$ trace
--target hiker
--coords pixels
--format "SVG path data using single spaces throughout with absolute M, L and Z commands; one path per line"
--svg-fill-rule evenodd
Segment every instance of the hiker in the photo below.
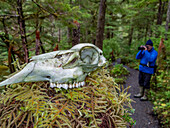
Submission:
M 136 98 L 140 98 L 141 101 L 145 101 L 148 100 L 147 95 L 147 93 L 150 88 L 150 83 L 151 75 L 154 74 L 154 69 L 156 65 L 155 63 L 157 58 L 158 53 L 156 52 L 158 51 L 154 50 L 153 43 L 151 40 L 148 40 L 145 45 L 146 46 L 142 46 L 137 49 L 142 49 L 137 53 L 136 58 L 136 59 L 140 59 L 139 72 L 139 84 L 140 92 L 137 94 L 133 96 Z

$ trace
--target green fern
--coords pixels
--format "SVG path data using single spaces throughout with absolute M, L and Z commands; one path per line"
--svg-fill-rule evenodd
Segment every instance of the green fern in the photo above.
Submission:
M 48 82 L 27 83 L 21 84 L 14 84 L 6 87 L 6 91 L 3 92 L 0 97 L 0 127 L 4 128 L 17 127 L 36 127 L 34 128 L 44 127 L 53 128 L 51 127 L 68 128 L 74 128 L 78 127 L 87 128 L 93 128 L 102 127 L 107 122 L 108 126 L 113 127 L 126 127 L 128 123 L 124 117 L 125 113 L 129 112 L 127 108 L 132 108 L 131 105 L 132 100 L 128 97 L 131 95 L 127 93 L 128 88 L 122 90 L 120 85 L 117 85 L 114 80 L 109 74 L 106 69 L 101 69 L 94 72 L 86 79 L 86 86 L 79 88 L 75 88 L 67 90 L 55 88 L 55 89 L 50 88 Z M 125 108 L 123 107 L 128 106 Z

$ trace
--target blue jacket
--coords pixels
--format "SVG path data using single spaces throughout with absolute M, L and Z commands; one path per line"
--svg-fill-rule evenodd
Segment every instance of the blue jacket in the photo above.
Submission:
M 155 66 L 155 64 L 157 57 L 158 54 L 156 50 L 154 50 L 154 46 L 151 50 L 152 51 L 146 51 L 148 50 L 144 51 L 141 50 L 137 53 L 136 58 L 137 59 L 142 59 L 140 60 L 139 71 L 150 74 L 154 74 L 154 70 L 153 66 Z M 144 66 L 149 64 L 149 66 L 152 66 L 150 67 Z M 144 65 L 141 65 L 142 64 Z

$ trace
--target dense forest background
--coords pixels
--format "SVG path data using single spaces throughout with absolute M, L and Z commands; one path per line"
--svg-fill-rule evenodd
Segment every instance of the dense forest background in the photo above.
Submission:
M 170 14 L 168 11 L 168 0 L 128 0 L 127 1 L 121 0 L 86 0 L 84 1 L 78 0 L 18 0 L 1 0 L 0 3 L 0 33 L 0 39 L 1 65 L 7 59 L 11 61 L 15 60 L 17 58 L 24 62 L 28 62 L 28 58 L 33 55 L 53 51 L 57 45 L 59 50 L 63 49 L 67 49 L 76 44 L 79 43 L 87 42 L 95 44 L 104 51 L 104 54 L 109 60 L 112 50 L 115 57 L 119 56 L 136 55 L 137 47 L 144 44 L 149 39 L 153 39 L 155 49 L 158 50 L 159 43 L 161 38 L 165 38 L 164 42 L 166 49 L 169 49 L 168 42 L 169 35 L 168 30 L 169 26 L 168 26 Z M 7 57 L 8 51 L 11 56 Z
M 153 41 L 155 50 L 159 51 L 157 65 L 158 63 L 158 69 L 157 73 L 152 79 L 152 89 L 151 94 L 155 107 L 155 111 L 160 114 L 160 118 L 166 118 L 161 122 L 167 125 L 170 120 L 166 117 L 170 116 L 168 113 L 170 104 L 168 101 L 170 93 L 168 85 L 169 78 L 168 76 L 169 72 L 168 67 L 169 62 L 170 40 L 169 42 L 170 36 L 169 26 L 170 18 L 170 0 L 96 0 L 0 0 L 0 65 L 5 65 L 9 67 L 11 73 L 16 70 L 16 63 L 23 64 L 29 62 L 29 58 L 32 56 L 57 50 L 68 49 L 79 43 L 92 43 L 102 49 L 106 58 L 111 62 L 118 58 L 121 58 L 122 62 L 136 69 L 138 68 L 138 61 L 135 60 L 136 53 L 138 52 L 138 46 L 143 45 L 149 38 Z M 159 89 L 160 95 L 157 94 Z M 157 101 L 161 98 L 161 101 Z

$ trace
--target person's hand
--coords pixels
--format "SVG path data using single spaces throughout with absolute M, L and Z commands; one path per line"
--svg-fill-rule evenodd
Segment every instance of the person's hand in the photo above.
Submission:
M 146 46 L 142 46 L 146 49 L 144 49 L 146 52 L 147 48 Z
M 146 51 L 147 49 L 148 48 L 144 45 L 139 46 L 145 48 L 144 50 Z

